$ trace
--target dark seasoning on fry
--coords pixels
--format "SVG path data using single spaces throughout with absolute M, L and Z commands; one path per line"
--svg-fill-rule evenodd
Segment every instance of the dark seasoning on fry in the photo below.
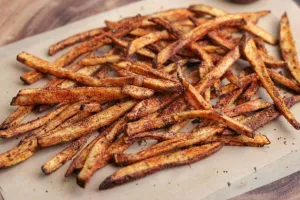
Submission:
M 260 18 L 268 15 L 270 11 L 231 13 L 206 5 L 193 5 L 188 8 L 182 8 L 164 11 L 146 16 L 139 15 L 123 19 L 117 22 L 105 20 L 106 26 L 79 33 L 49 47 L 49 55 L 55 55 L 65 48 L 77 45 L 53 62 L 48 62 L 26 52 L 18 54 L 16 60 L 35 70 L 21 75 L 21 80 L 28 84 L 33 84 L 48 74 L 56 77 L 41 88 L 22 89 L 11 101 L 11 105 L 20 106 L 1 124 L 0 137 L 5 139 L 25 135 L 18 145 L 12 149 L 0 154 L 0 168 L 6 168 L 19 164 L 28 159 L 41 149 L 64 143 L 68 143 L 65 149 L 42 165 L 42 171 L 48 175 L 56 171 L 66 163 L 71 161 L 65 177 L 77 172 L 77 184 L 84 189 L 98 170 L 112 163 L 122 167 L 100 183 L 99 190 L 107 189 L 151 174 L 166 168 L 194 163 L 219 151 L 225 146 L 238 146 L 263 147 L 271 143 L 265 134 L 254 133 L 257 129 L 282 115 L 296 130 L 300 129 L 300 124 L 289 109 L 300 101 L 300 95 L 294 95 L 300 92 L 300 67 L 289 21 L 286 12 L 282 17 L 280 24 L 279 46 L 284 60 L 269 55 L 264 42 L 275 46 L 279 42 L 276 38 L 261 27 L 256 25 Z M 158 142 L 136 153 L 123 153 L 135 142 L 139 143 L 150 139 Z M 44 116 L 22 124 L 23 119 L 35 110 L 48 111 Z M 234 73 L 232 65 L 239 59 L 247 61 L 251 67 L 241 67 L 239 74 Z M 262 86 L 273 100 L 273 104 L 256 97 L 257 92 Z M 288 97 L 282 97 L 274 82 L 289 89 L 293 93 Z M 111 49 L 102 55 L 96 55 L 95 50 L 109 45 Z M 275 69 L 283 70 L 287 68 L 292 78 L 287 78 Z M 183 129 L 190 121 L 195 127 L 187 132 Z M 90 140 L 94 131 L 98 131 L 97 136 Z M 210 104 L 213 99 L 217 101 L 216 105 Z M 111 76 L 110 71 L 114 71 L 117 76 Z

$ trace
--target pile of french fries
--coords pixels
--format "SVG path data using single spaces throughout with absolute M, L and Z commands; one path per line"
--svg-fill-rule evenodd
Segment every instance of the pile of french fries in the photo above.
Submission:
M 106 21 L 106 27 L 97 28 L 70 37 L 49 47 L 49 55 L 53 55 L 71 46 L 76 45 L 52 63 L 25 52 L 19 54 L 16 60 L 35 70 L 22 75 L 21 80 L 28 84 L 32 84 L 48 75 L 54 76 L 43 88 L 23 89 L 12 99 L 11 104 L 19 107 L 1 124 L 0 137 L 4 139 L 23 136 L 18 146 L 0 155 L 0 168 L 7 168 L 25 161 L 44 148 L 64 143 L 70 143 L 67 147 L 43 165 L 41 170 L 47 175 L 53 173 L 69 161 L 71 161 L 65 177 L 77 172 L 77 184 L 85 189 L 94 173 L 112 162 L 122 167 L 100 184 L 100 189 L 107 189 L 148 175 L 165 168 L 193 163 L 217 152 L 224 146 L 239 146 L 262 147 L 271 143 L 265 134 L 254 134 L 255 130 L 282 115 L 296 130 L 300 129 L 300 125 L 291 112 L 289 108 L 300 101 L 300 67 L 292 34 L 287 15 L 283 15 L 280 22 L 280 37 L 279 41 L 270 33 L 255 24 L 271 11 L 264 11 L 232 14 L 220 9 L 206 5 L 193 5 L 188 8 L 173 9 L 146 16 L 139 15 L 116 22 Z M 156 140 L 156 144 L 138 152 L 129 154 L 124 152 L 134 143 L 149 139 Z M 274 45 L 279 44 L 283 60 L 269 55 L 264 42 Z M 37 119 L 24 123 L 23 119 L 33 111 L 48 112 Z M 275 104 L 262 100 L 256 94 L 262 86 L 267 92 Z M 240 72 L 233 71 L 232 66 L 240 59 L 249 62 L 249 67 L 240 67 Z M 281 85 L 292 93 L 289 97 L 282 97 L 278 89 Z M 191 121 L 198 124 L 189 132 L 181 131 Z M 106 53 L 98 55 L 97 49 L 110 47 Z M 280 70 L 288 69 L 291 78 L 282 75 Z M 96 130 L 98 135 L 92 140 L 91 136 Z M 210 101 L 214 99 L 218 100 L 214 106 Z

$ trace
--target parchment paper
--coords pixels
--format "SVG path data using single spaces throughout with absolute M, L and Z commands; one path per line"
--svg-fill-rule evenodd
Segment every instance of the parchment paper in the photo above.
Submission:
M 222 188 L 227 187 L 227 182 L 234 182 L 255 172 L 254 167 L 258 170 L 272 163 L 300 147 L 300 139 L 299 132 L 295 131 L 281 116 L 279 119 L 260 129 L 256 132 L 267 134 L 272 143 L 269 147 L 257 148 L 224 147 L 220 152 L 192 165 L 168 169 L 142 179 L 105 191 L 98 191 L 98 186 L 103 180 L 118 168 L 111 166 L 106 167 L 95 174 L 87 189 L 83 190 L 76 185 L 75 177 L 63 178 L 69 163 L 50 176 L 45 176 L 41 171 L 40 167 L 63 148 L 62 146 L 42 150 L 26 162 L 11 168 L 0 171 L 0 190 L 6 200 L 21 199 L 105 199 L 200 199 Z M 46 56 L 47 49 L 51 44 L 68 36 L 95 27 L 102 26 L 105 19 L 114 20 L 140 13 L 145 14 L 157 11 L 199 3 L 208 4 L 222 8 L 233 13 L 247 11 L 271 10 L 272 14 L 261 20 L 258 24 L 278 36 L 279 20 L 284 11 L 288 11 L 294 35 L 298 42 L 300 33 L 299 9 L 294 2 L 287 0 L 263 0 L 247 6 L 237 5 L 224 0 L 184 0 L 146 0 L 106 12 L 30 38 L 18 42 L 4 47 L 0 48 L 0 64 L 1 68 L 0 79 L 0 88 L 1 92 L 0 103 L 0 121 L 4 120 L 15 108 L 9 106 L 10 100 L 20 89 L 38 87 L 43 82 L 30 86 L 25 86 L 19 79 L 19 75 L 29 70 L 16 61 L 15 56 L 22 51 L 27 51 L 50 61 L 56 58 Z M 0 152 L 6 151 L 17 144 L 19 140 L 13 139 L 8 141 L 0 140 Z M 300 119 L 300 105 L 295 105 L 291 111 Z M 278 53 L 278 48 L 268 48 L 274 54 Z M 222 199 L 226 196 L 215 196 L 216 199 Z M 296 47 L 300 49 L 299 42 Z

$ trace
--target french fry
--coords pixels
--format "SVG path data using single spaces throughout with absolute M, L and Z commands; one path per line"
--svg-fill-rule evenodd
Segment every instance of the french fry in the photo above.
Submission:
M 134 83 L 134 78 L 130 77 L 126 78 L 108 78 L 100 80 L 83 74 L 78 73 L 74 73 L 70 71 L 56 67 L 52 67 L 53 65 L 48 66 L 47 62 L 27 53 L 23 52 L 17 56 L 18 61 L 23 62 L 21 63 L 26 63 L 26 65 L 35 69 L 41 72 L 50 74 L 55 76 L 59 78 L 65 78 L 73 80 L 77 82 L 88 86 L 99 87 L 121 86 Z M 41 62 L 41 65 L 37 64 Z
M 298 93 L 300 93 L 300 85 L 294 81 L 289 79 L 278 73 L 270 69 L 267 69 L 268 72 L 271 78 L 276 82 L 277 82 Z
M 253 131 L 247 127 L 230 118 L 215 111 L 207 110 L 195 110 L 193 111 L 189 111 L 167 115 L 161 117 L 154 120 L 150 120 L 142 126 L 137 122 L 134 122 L 128 123 L 125 131 L 128 136 L 130 136 L 139 133 L 137 132 L 142 132 L 151 130 L 164 127 L 171 124 L 187 119 L 197 118 L 198 117 L 208 119 L 210 119 L 221 123 L 242 134 L 246 135 L 250 137 L 253 137 Z
M 149 78 L 162 79 L 164 79 L 172 81 L 177 81 L 176 79 L 167 73 L 162 70 L 152 68 L 140 62 L 134 62 L 124 61 L 126 62 L 121 62 L 117 64 L 115 64 L 115 67 L 122 70 L 126 70 L 137 74 L 142 75 Z
M 177 66 L 183 67 L 181 66 L 185 65 L 188 61 L 188 59 L 184 59 L 180 60 L 174 63 L 172 63 L 162 68 L 161 70 L 165 72 L 170 74 L 176 71 L 177 71 Z
M 180 84 L 173 81 L 158 79 L 150 78 L 125 70 L 121 70 L 114 68 L 114 66 L 111 67 L 115 69 L 116 69 L 119 75 L 125 77 L 134 77 L 136 82 L 135 86 L 141 86 L 147 88 L 152 89 L 159 92 L 164 93 L 179 93 L 179 95 L 182 91 L 182 87 Z
M 276 68 L 280 68 L 286 66 L 286 62 L 283 61 L 279 59 L 269 55 L 259 50 L 259 53 L 263 61 L 268 67 L 278 69 Z
M 244 113 L 251 112 L 265 108 L 271 106 L 271 104 L 267 102 L 263 101 L 259 99 L 254 100 L 250 101 L 249 101 L 239 105 L 235 107 L 225 111 L 225 114 L 230 117 L 234 117 Z
M 59 153 L 54 157 L 45 163 L 42 167 L 42 171 L 46 174 L 48 175 L 51 174 L 57 170 L 73 157 L 76 153 L 80 151 L 86 143 L 90 135 L 85 135 L 73 142 L 67 147 L 64 150 Z
M 116 154 L 114 157 L 116 163 L 123 166 L 125 165 L 129 165 L 136 162 L 152 157 L 156 156 L 160 154 L 168 152 L 176 149 L 181 148 L 187 147 L 204 141 L 210 137 L 214 135 L 223 131 L 225 129 L 215 125 L 211 125 L 203 128 L 194 132 L 186 137 L 179 137 L 164 141 L 156 144 L 146 149 L 134 154 Z
M 34 109 L 34 106 L 20 106 L 12 113 L 9 116 L 0 126 L 0 130 L 4 130 L 9 128 L 12 127 L 16 126 Z
M 90 66 L 102 64 L 107 63 L 115 63 L 120 61 L 121 60 L 121 56 L 119 55 L 102 55 L 104 56 L 100 56 L 88 58 L 83 58 L 80 62 L 80 64 L 86 66 Z
M 24 89 L 20 91 L 16 97 L 12 99 L 11 105 L 21 105 L 23 106 L 39 104 L 53 104 L 62 102 L 67 103 L 81 101 L 94 102 L 98 102 L 103 103 L 112 100 L 122 99 L 128 96 L 122 93 L 122 88 L 118 87 L 78 87 L 79 88 L 63 89 L 59 89 L 55 88 L 51 89 Z
M 100 138 L 93 146 L 93 147 L 88 155 L 83 167 L 77 177 L 77 184 L 82 187 L 85 188 L 90 181 L 90 180 L 95 172 L 99 169 L 103 167 L 103 163 L 101 161 L 104 156 L 107 152 L 106 152 L 109 147 L 114 139 L 124 130 L 124 126 L 127 122 L 127 121 L 126 117 L 123 117 L 106 130 L 104 131 L 105 137 Z M 107 163 L 105 162 L 104 162 L 105 165 Z
M 137 50 L 137 53 L 144 56 L 151 58 L 155 58 L 156 54 L 149 50 L 150 49 L 144 48 L 140 48 L 142 49 Z M 128 42 L 124 40 L 119 39 L 121 38 L 110 37 L 114 43 L 124 48 L 127 48 L 129 46 L 129 42 Z
M 99 189 L 101 190 L 106 189 L 143 177 L 165 168 L 176 166 L 184 165 L 199 161 L 200 160 L 216 152 L 222 148 L 222 143 L 213 143 L 211 144 L 205 145 L 197 147 L 193 147 L 188 149 L 179 151 L 174 153 L 163 155 L 145 160 L 127 167 L 122 168 L 107 178 L 100 184 Z
M 225 72 L 224 76 L 228 81 L 238 86 L 239 86 L 239 82 L 238 78 L 234 75 L 231 69 L 230 68 Z
M 112 30 L 107 33 L 104 33 L 98 36 L 97 36 L 90 40 L 82 43 L 78 45 L 59 58 L 54 62 L 54 66 L 61 67 L 67 66 L 69 64 L 75 60 L 79 57 L 84 54 L 95 50 L 111 42 L 110 38 L 106 38 L 107 35 L 112 35 L 118 37 L 122 36 L 139 27 L 142 23 L 142 17 L 139 15 L 135 16 L 137 17 L 133 17 L 129 20 L 125 22 L 120 24 L 116 29 Z M 41 79 L 43 76 L 41 72 L 33 71 L 26 73 L 21 76 L 21 80 L 28 84 L 32 84 Z
M 100 70 L 96 73 L 95 77 L 99 79 L 101 79 L 105 78 L 108 74 L 109 70 L 109 66 L 107 65 L 103 65 L 105 66 L 102 66 Z
M 258 52 L 254 42 L 253 39 L 249 39 L 245 38 L 244 37 L 243 52 L 245 56 L 252 66 L 253 69 L 256 73 L 262 85 L 267 91 L 269 95 L 270 95 L 276 106 L 282 113 L 283 115 L 292 126 L 296 129 L 300 129 L 300 125 L 295 118 L 291 112 L 287 107 L 284 101 L 275 86 L 271 79 L 265 66 Z
M 216 109 L 225 109 L 232 105 L 241 94 L 242 94 L 243 90 L 244 89 L 240 88 L 235 90 L 231 92 L 230 92 L 227 94 L 226 94 L 220 98 L 220 99 L 216 104 L 214 107 Z
M 131 120 L 136 120 L 155 112 L 163 108 L 175 100 L 175 98 L 179 96 L 178 94 L 174 94 L 170 95 L 157 95 L 144 100 L 140 102 L 136 105 L 133 108 L 127 115 L 128 119 Z
M 264 42 L 261 38 L 255 37 L 254 40 L 255 43 L 257 48 L 259 48 L 257 49 L 263 52 L 263 53 L 268 54 L 268 51 L 267 50 Z
M 153 32 L 138 38 L 138 39 L 133 40 L 129 45 L 127 50 L 127 54 L 128 56 L 134 53 L 138 50 L 146 46 L 159 40 L 168 39 L 171 37 L 167 31 L 155 31 L 157 32 Z
M 139 87 L 132 85 L 127 85 L 122 88 L 122 93 L 131 97 L 135 99 L 145 99 L 151 97 L 154 93 L 155 91 L 150 89 Z
M 204 37 L 208 32 L 221 26 L 232 26 L 241 25 L 245 23 L 243 17 L 236 15 L 225 15 L 227 16 L 219 17 L 217 18 L 199 26 L 188 33 L 184 35 L 185 36 L 181 38 L 164 49 L 157 55 L 156 64 L 158 66 L 162 65 L 170 58 L 186 45 L 190 43 L 198 40 Z
M 67 142 L 80 137 L 96 130 L 111 123 L 127 112 L 129 110 L 137 103 L 133 100 L 129 100 L 125 102 L 118 104 L 98 113 L 95 114 L 86 119 L 68 127 L 62 129 L 55 132 L 49 132 L 46 136 L 42 136 L 38 138 L 38 144 L 42 147 L 52 146 L 60 143 Z M 89 126 L 86 125 L 89 124 Z
M 224 57 L 211 72 L 206 75 L 204 79 L 200 81 L 200 83 L 194 88 L 196 88 L 198 92 L 202 93 L 213 84 L 216 79 L 220 79 L 234 62 L 240 57 L 240 54 L 238 46 L 237 45 L 234 49 L 224 56 Z
M 257 79 L 255 82 L 254 80 L 241 96 L 237 102 L 236 104 L 238 105 L 246 102 L 250 100 L 251 100 L 252 97 L 256 94 L 260 87 L 261 86 L 259 81 Z
M 49 55 L 53 55 L 62 50 L 77 43 L 85 41 L 95 36 L 102 34 L 107 31 L 107 28 L 94 28 L 96 29 L 89 30 L 69 37 L 65 39 L 50 46 L 48 53 Z
M 233 136 L 223 136 L 215 135 L 209 138 L 205 141 L 205 143 L 209 143 L 218 142 L 225 144 L 223 145 L 234 146 L 246 146 L 259 147 L 263 147 L 264 145 L 268 145 L 271 143 L 268 138 L 264 135 L 260 134 L 258 134 L 253 137 L 255 138 L 250 138 L 243 135 Z
M 9 138 L 26 133 L 30 131 L 38 128 L 42 126 L 46 123 L 53 119 L 55 117 L 61 112 L 69 106 L 67 105 L 61 105 L 45 115 L 41 117 L 23 124 L 21 124 L 17 126 L 9 128 L 5 130 L 0 130 L 0 137 L 3 138 Z
M 297 57 L 297 54 L 295 44 L 288 17 L 286 13 L 285 12 L 281 19 L 280 24 L 280 47 L 282 56 L 285 61 L 286 61 L 287 67 L 292 75 L 299 84 L 300 82 L 300 68 L 299 61 Z

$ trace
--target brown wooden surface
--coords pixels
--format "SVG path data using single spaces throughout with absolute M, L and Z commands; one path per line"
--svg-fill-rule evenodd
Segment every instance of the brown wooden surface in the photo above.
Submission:
M 138 1 L 139 0 L 0 0 L 0 31 L 1 35 L 0 40 L 0 46 L 40 33 L 47 31 L 52 29 L 89 16 L 111 9 L 133 2 Z M 234 198 L 234 200 L 245 200 L 256 199 L 260 200 L 275 199 L 293 200 L 300 199 L 300 194 L 297 189 L 300 188 L 300 171 L 291 175 L 269 184 Z M 1 200 L 1 187 L 0 189 L 0 200 Z M 296 0 L 300 3 L 300 0 Z

